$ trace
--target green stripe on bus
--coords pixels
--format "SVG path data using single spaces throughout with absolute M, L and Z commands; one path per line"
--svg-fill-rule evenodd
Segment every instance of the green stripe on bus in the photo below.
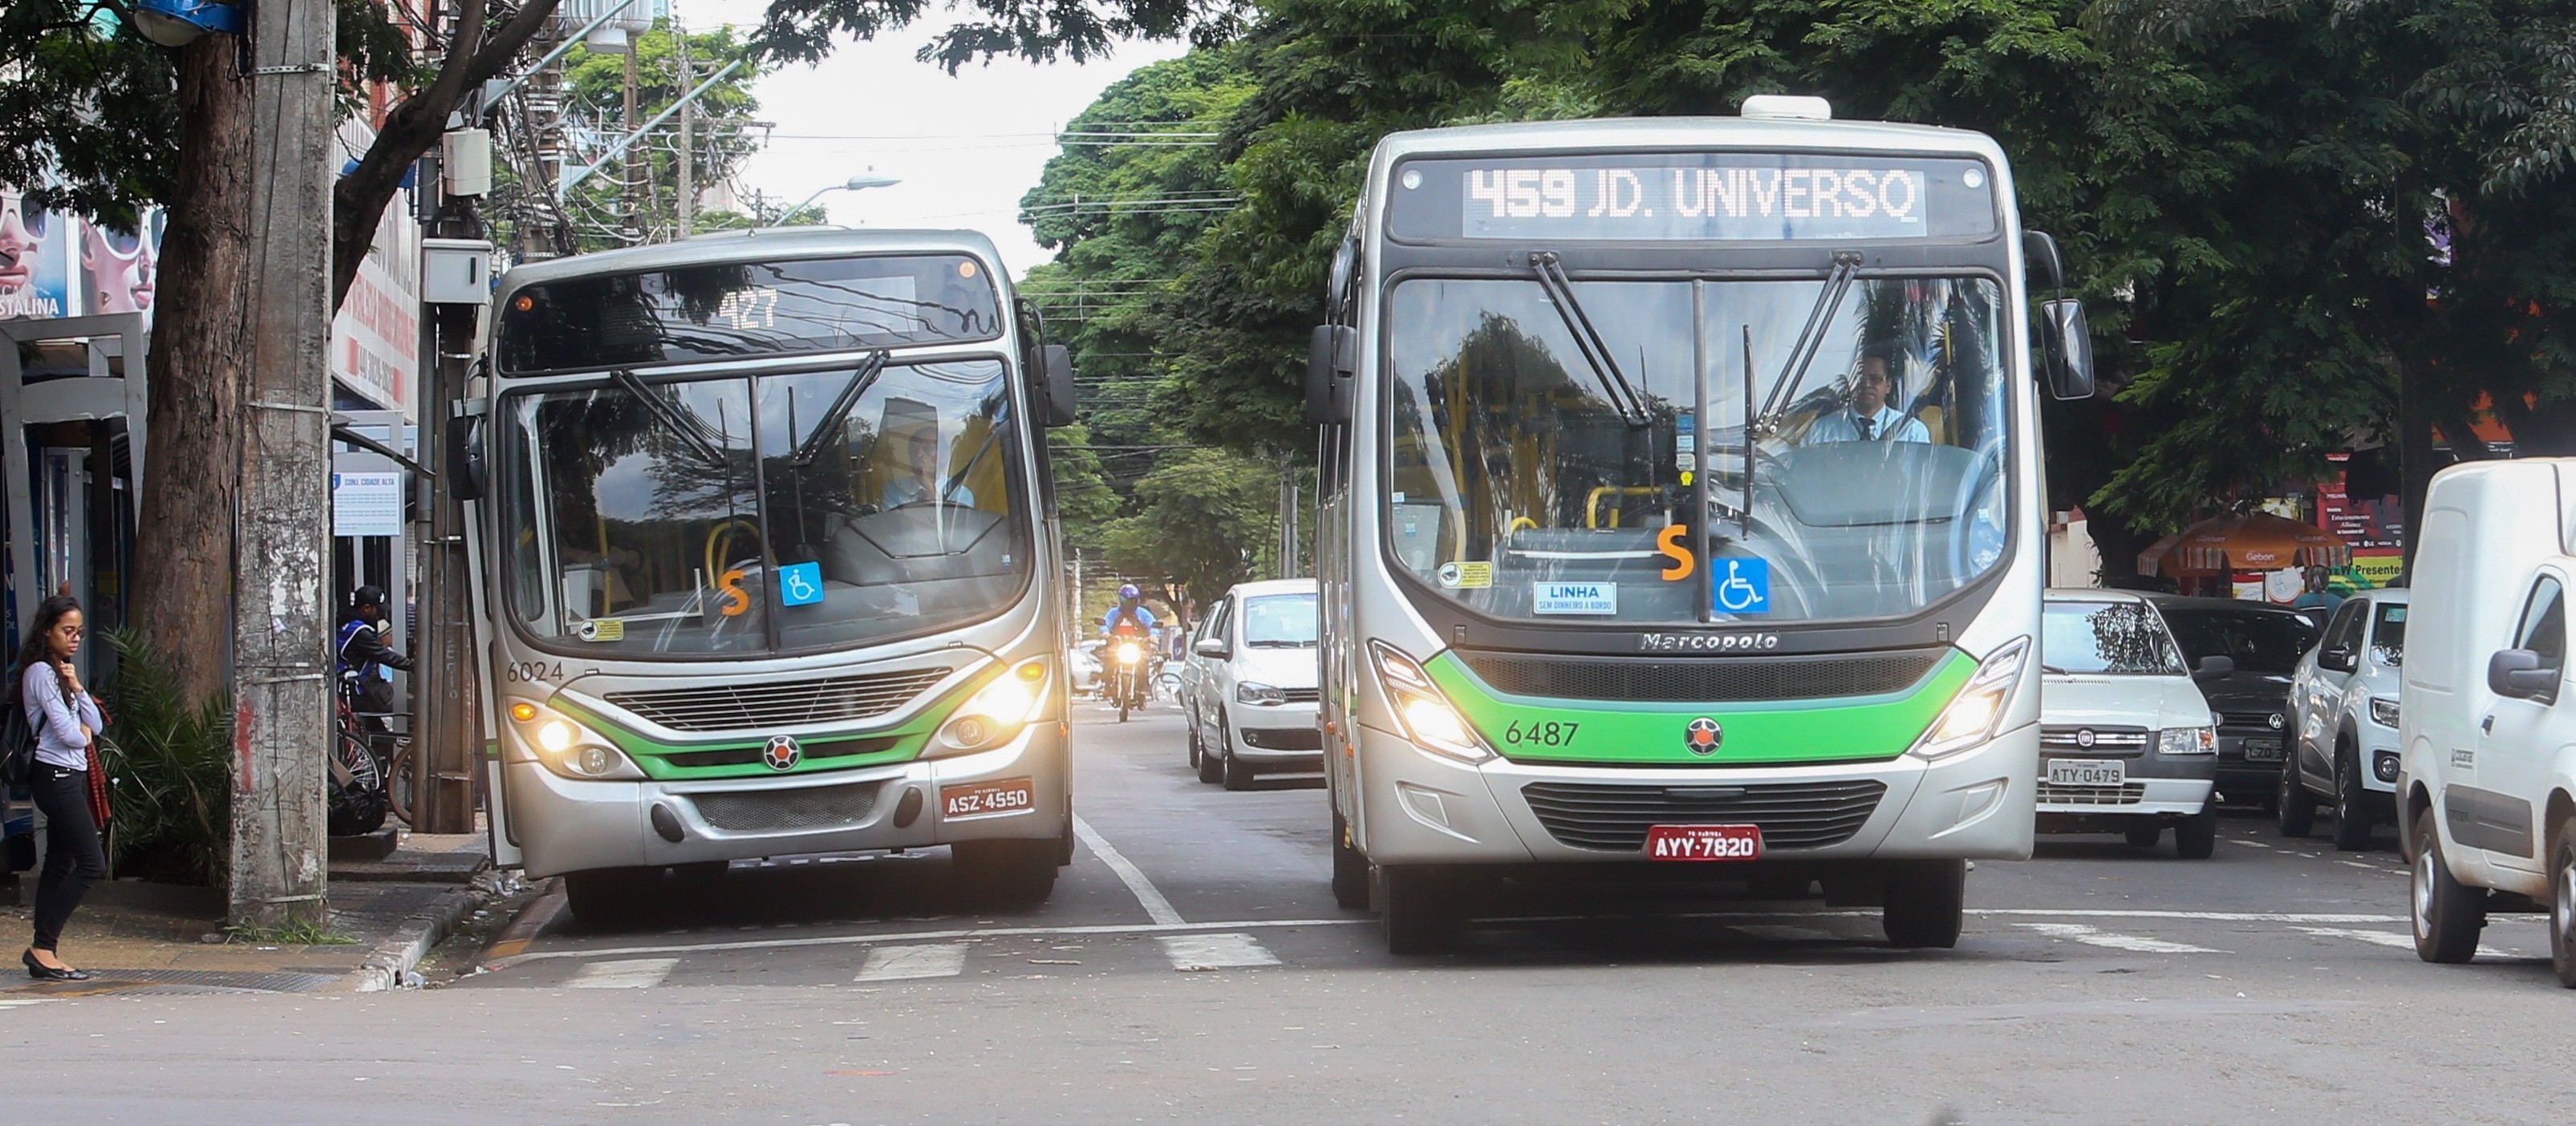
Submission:
M 997 670 L 959 687 L 906 724 L 891 728 L 861 728 L 797 736 L 800 745 L 812 749 L 844 741 L 893 738 L 899 741 L 892 747 L 872 752 L 817 758 L 810 754 L 796 768 L 781 773 L 759 762 L 687 768 L 670 762 L 663 756 L 701 752 L 766 748 L 767 737 L 667 744 L 634 732 L 590 710 L 559 697 L 548 704 L 608 737 L 653 780 L 690 780 L 773 776 L 881 765 L 915 760 L 926 748 L 931 737 L 959 705 L 1004 670 Z
M 1502 695 L 1488 687 L 1449 652 L 1426 664 L 1426 672 L 1495 750 L 1513 761 L 1613 765 L 1776 765 L 1812 762 L 1889 760 L 1904 754 L 1972 676 L 1977 663 L 1954 649 L 1922 681 L 1903 691 L 1878 696 L 1807 701 L 1694 702 L 1572 700 Z M 1717 721 L 1722 735 L 1717 752 L 1698 754 L 1690 748 L 1689 724 L 1702 716 Z

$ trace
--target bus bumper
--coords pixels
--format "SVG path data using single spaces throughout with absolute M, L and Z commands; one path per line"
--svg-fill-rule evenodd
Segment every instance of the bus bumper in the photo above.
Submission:
M 2033 724 L 2001 734 L 1981 746 L 1931 761 L 1910 757 L 1856 764 L 1678 769 L 1536 765 L 1498 759 L 1472 765 L 1422 751 L 1401 736 L 1365 727 L 1357 728 L 1363 851 L 1376 864 L 1492 864 L 1645 861 L 1642 847 L 1574 843 L 1643 834 L 1645 824 L 1765 823 L 1765 858 L 1826 861 L 1884 859 L 2028 859 L 2033 845 L 2039 727 Z M 1842 823 L 1820 830 L 1831 810 L 1712 816 L 1692 811 L 1779 783 L 1830 789 L 1824 803 L 1841 811 Z M 1872 782 L 1884 788 L 1872 803 L 1868 797 Z M 1859 823 L 1845 834 L 1839 826 L 1857 816 Z M 1824 843 L 1793 844 L 1803 834 Z
M 765 777 L 691 781 L 583 781 L 561 778 L 532 760 L 505 764 L 504 785 L 510 820 L 531 877 L 604 869 L 671 866 L 820 853 L 926 847 L 980 839 L 1057 840 L 1070 830 L 1070 773 L 1064 724 L 1034 724 L 1008 744 L 978 753 L 871 767 Z M 943 789 L 1029 778 L 1032 797 L 1026 808 L 950 818 L 944 814 Z

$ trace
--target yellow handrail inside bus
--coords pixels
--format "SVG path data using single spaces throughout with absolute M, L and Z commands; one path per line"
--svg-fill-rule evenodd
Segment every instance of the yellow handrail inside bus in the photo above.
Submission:
M 1601 486 L 1593 489 L 1587 494 L 1586 511 L 1586 527 L 1592 529 L 1601 527 L 1598 521 L 1598 503 L 1604 495 L 1615 494 L 1621 496 L 1653 496 L 1659 491 L 1655 486 Z M 1618 528 L 1619 510 L 1615 506 L 1611 511 L 1611 528 Z

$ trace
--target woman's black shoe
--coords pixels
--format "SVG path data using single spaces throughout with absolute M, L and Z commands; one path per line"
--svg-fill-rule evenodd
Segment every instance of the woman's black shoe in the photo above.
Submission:
M 84 981 L 92 979 L 87 971 L 77 969 L 48 967 L 35 958 L 30 950 L 22 954 L 22 961 L 32 978 L 41 981 Z

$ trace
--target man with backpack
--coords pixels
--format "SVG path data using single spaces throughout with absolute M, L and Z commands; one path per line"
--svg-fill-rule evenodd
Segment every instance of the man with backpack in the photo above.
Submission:
M 361 714 L 371 717 L 371 726 L 382 722 L 374 718 L 394 711 L 392 686 L 388 670 L 411 671 L 414 662 L 383 640 L 385 593 L 378 587 L 365 584 L 351 593 L 348 615 L 337 633 L 337 649 L 340 672 L 357 679 L 356 707 Z

